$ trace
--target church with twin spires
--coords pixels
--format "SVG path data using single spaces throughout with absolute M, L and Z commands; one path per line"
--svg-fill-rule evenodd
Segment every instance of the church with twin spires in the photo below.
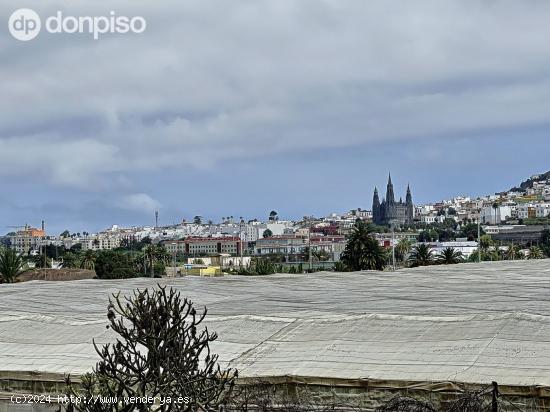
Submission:
M 395 198 L 393 185 L 390 174 L 388 181 L 385 199 L 380 200 L 377 188 L 374 191 L 372 211 L 373 219 L 373 223 L 380 225 L 390 225 L 401 226 L 412 225 L 414 221 L 414 206 L 411 193 L 410 186 L 407 187 L 407 190 L 405 202 L 402 201 L 402 198 L 397 202 Z

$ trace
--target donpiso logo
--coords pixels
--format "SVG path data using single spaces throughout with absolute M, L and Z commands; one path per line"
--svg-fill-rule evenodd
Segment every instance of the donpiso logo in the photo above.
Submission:
M 41 20 L 38 14 L 34 10 L 26 8 L 21 8 L 12 13 L 8 22 L 9 30 L 13 37 L 21 41 L 28 41 L 34 39 L 39 33 L 41 29 Z
M 47 17 L 44 21 L 44 27 L 47 32 L 52 34 L 65 33 L 90 33 L 96 41 L 103 35 L 110 34 L 143 33 L 147 26 L 146 20 L 140 16 L 136 16 L 130 17 L 117 14 L 111 10 L 108 16 L 78 16 L 64 15 L 62 11 L 57 11 L 57 14 Z M 33 9 L 23 8 L 13 12 L 8 21 L 9 30 L 13 37 L 22 41 L 28 41 L 33 39 L 39 34 L 42 27 L 42 22 L 40 17 Z

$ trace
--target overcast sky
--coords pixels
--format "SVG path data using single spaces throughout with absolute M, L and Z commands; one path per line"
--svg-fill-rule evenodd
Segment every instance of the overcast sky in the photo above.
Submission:
M 160 211 L 160 223 L 169 224 L 199 214 L 215 220 L 227 215 L 263 218 L 274 208 L 283 219 L 348 210 L 357 207 L 370 208 L 374 186 L 383 187 L 391 170 L 399 197 L 410 181 L 415 202 L 435 201 L 460 194 L 479 195 L 507 189 L 532 174 L 550 169 L 549 117 L 550 113 L 550 1 L 483 1 L 266 0 L 83 1 L 29 0 L 24 4 L 46 17 L 60 10 L 66 15 L 142 15 L 148 22 L 144 34 L 107 35 L 96 41 L 85 35 L 43 33 L 28 43 L 13 39 L 6 28 L 9 15 L 23 4 L 18 0 L 1 1 L 0 62 L 0 234 L 9 231 L 6 225 L 38 224 L 45 218 L 49 232 L 99 230 L 112 224 L 127 225 L 153 224 L 155 209 Z

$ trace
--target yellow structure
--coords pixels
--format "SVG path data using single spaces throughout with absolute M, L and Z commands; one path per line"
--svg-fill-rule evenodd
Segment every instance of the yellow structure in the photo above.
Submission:
M 201 276 L 222 276 L 221 266 L 193 265 L 193 267 L 184 270 L 183 274 L 184 273 L 188 275 Z

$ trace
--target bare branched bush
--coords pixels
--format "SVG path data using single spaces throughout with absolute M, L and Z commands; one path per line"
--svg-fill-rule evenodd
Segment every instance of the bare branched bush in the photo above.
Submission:
M 68 395 L 73 397 L 67 409 L 82 411 L 217 411 L 226 403 L 232 391 L 237 372 L 231 369 L 222 370 L 218 363 L 218 356 L 210 352 L 210 344 L 217 339 L 217 335 L 201 325 L 207 313 L 206 309 L 199 315 L 190 300 L 181 298 L 178 292 L 160 286 L 153 290 L 134 291 L 133 296 L 121 298 L 119 294 L 113 295 L 108 308 L 109 327 L 118 335 L 115 343 L 109 343 L 100 348 L 94 341 L 94 346 L 100 358 L 92 372 L 82 377 L 80 386 L 75 385 L 68 376 L 67 381 Z

